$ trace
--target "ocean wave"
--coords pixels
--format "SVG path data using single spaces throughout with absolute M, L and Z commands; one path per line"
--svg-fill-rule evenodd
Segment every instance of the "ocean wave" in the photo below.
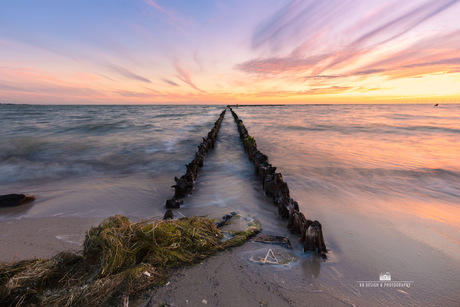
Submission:
M 422 125 L 418 125 L 414 126 L 404 126 L 394 127 L 397 129 L 401 129 L 413 131 L 420 131 L 429 132 L 436 131 L 448 133 L 460 134 L 460 129 L 458 128 L 453 128 L 436 126 Z
M 370 194 L 376 196 L 387 197 L 391 195 L 396 198 L 401 196 L 416 198 L 420 197 L 436 199 L 442 199 L 454 202 L 460 198 L 460 171 L 455 171 L 437 168 L 433 169 L 426 168 L 412 169 L 357 168 L 349 167 L 307 167 L 302 170 L 305 174 L 301 176 L 294 175 L 293 181 L 299 184 L 304 184 L 313 188 L 322 190 L 326 193 L 344 193 L 358 197 L 363 194 Z
M 108 122 L 104 122 L 98 121 L 90 123 L 86 123 L 78 125 L 70 126 L 63 128 L 61 132 L 64 133 L 74 132 L 77 133 L 87 133 L 85 132 L 93 133 L 110 132 L 114 132 L 115 130 L 119 130 L 129 128 L 130 122 L 126 120 L 120 120 L 118 121 Z
M 460 134 L 460 129 L 456 128 L 422 125 L 406 126 L 384 125 L 380 124 L 372 125 L 330 125 L 320 124 L 318 125 L 307 125 L 309 126 L 291 125 L 281 126 L 279 127 L 287 131 L 330 131 L 348 133 L 355 133 L 359 132 L 370 133 L 393 134 L 407 134 L 407 131 L 422 132 L 436 132 L 456 134 Z

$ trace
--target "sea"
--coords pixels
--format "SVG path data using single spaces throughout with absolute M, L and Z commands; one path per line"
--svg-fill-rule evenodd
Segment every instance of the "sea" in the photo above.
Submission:
M 307 218 L 320 221 L 329 252 L 327 260 L 318 260 L 314 255 L 302 253 L 295 243 L 293 252 L 298 259 L 290 268 L 303 276 L 282 282 L 296 288 L 311 286 L 357 306 L 389 305 L 396 306 L 460 306 L 460 104 L 420 105 L 305 105 L 241 106 L 233 108 L 257 143 L 258 149 L 266 154 L 288 184 L 291 194 Z M 38 197 L 34 203 L 18 208 L 0 208 L 0 220 L 52 217 L 107 217 L 121 213 L 133 219 L 163 217 L 165 200 L 173 196 L 174 177 L 185 173 L 185 165 L 192 160 L 199 144 L 214 124 L 226 105 L 79 106 L 61 105 L 0 105 L 0 195 L 12 193 L 29 193 Z M 286 221 L 281 220 L 269 197 L 265 196 L 244 151 L 233 118 L 228 109 L 218 135 L 215 149 L 208 153 L 192 194 L 185 198 L 183 207 L 176 212 L 176 216 L 202 215 L 234 211 L 247 213 L 259 219 L 266 233 L 289 236 L 294 243 L 299 239 L 287 232 Z M 381 275 L 391 276 L 392 285 L 380 280 Z

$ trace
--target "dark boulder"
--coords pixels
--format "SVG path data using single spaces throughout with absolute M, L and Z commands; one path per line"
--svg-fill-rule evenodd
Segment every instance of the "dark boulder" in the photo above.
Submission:
M 304 228 L 301 239 L 304 248 L 304 252 L 307 251 L 315 251 L 322 255 L 328 252 L 327 251 L 324 240 L 322 232 L 322 225 L 316 220 L 312 222 L 308 220 L 310 223 L 305 223 Z
M 172 210 L 170 209 L 168 209 L 165 213 L 163 217 L 163 220 L 174 219 L 174 215 Z
M 5 195 L 0 195 L 0 208 L 4 207 L 8 207 L 17 206 L 32 202 L 36 199 L 35 196 L 26 194 L 9 194 Z
M 264 183 L 264 190 L 267 195 L 271 196 L 275 194 L 280 191 L 280 190 L 283 185 L 284 181 L 281 173 L 277 173 L 266 176 Z
M 175 193 L 174 198 L 178 199 L 176 198 L 184 197 L 191 193 L 192 189 L 193 189 L 193 185 L 188 182 L 185 175 L 180 178 L 175 177 L 176 184 L 172 186 L 171 187 L 175 189 Z
M 178 201 L 176 198 L 172 198 L 167 200 L 165 206 L 168 209 L 178 209 L 183 204 L 183 200 Z

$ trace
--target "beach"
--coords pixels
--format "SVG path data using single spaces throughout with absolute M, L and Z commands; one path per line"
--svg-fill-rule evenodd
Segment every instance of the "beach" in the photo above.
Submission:
M 172 306 L 198 306 L 207 304 L 211 306 L 345 306 L 351 306 L 350 301 L 339 299 L 321 290 L 315 279 L 319 274 L 319 263 L 308 275 L 298 265 L 305 265 L 308 269 L 310 261 L 306 259 L 304 264 L 299 263 L 287 265 L 264 265 L 249 260 L 259 256 L 264 257 L 268 248 L 272 248 L 278 256 L 280 251 L 287 252 L 284 247 L 255 242 L 251 240 L 244 245 L 222 252 L 193 266 L 180 268 L 173 272 L 166 285 L 157 289 L 143 293 L 140 297 L 136 297 L 130 302 L 130 306 L 159 306 L 166 303 Z M 97 219 L 85 218 L 55 218 L 27 219 L 0 223 L 0 230 L 6 235 L 2 235 L 2 243 L 9 247 L 1 251 L 1 262 L 18 261 L 33 258 L 48 258 L 65 251 L 81 251 L 85 233 L 88 228 L 97 226 L 101 221 Z M 55 235 L 58 233 L 67 235 Z
M 317 259 L 313 253 L 303 253 L 298 243 L 299 237 L 289 232 L 271 199 L 264 194 L 244 150 L 231 114 L 225 116 L 214 150 L 208 153 L 192 194 L 184 198 L 184 205 L 174 211 L 176 217 L 197 215 L 218 218 L 233 211 L 256 217 L 262 224 L 264 234 L 288 236 L 294 249 L 251 242 L 217 255 L 190 268 L 184 268 L 173 274 L 169 282 L 139 304 L 145 306 L 153 296 L 152 306 L 165 303 L 200 305 L 204 299 L 210 305 L 231 306 L 232 299 L 258 304 L 296 306 L 309 300 L 314 305 L 354 304 L 358 306 L 379 305 L 439 305 L 454 306 L 459 299 L 456 287 L 459 283 L 459 175 L 460 169 L 456 157 L 458 150 L 458 104 L 434 110 L 427 106 L 325 106 L 241 107 L 235 110 L 272 164 L 278 168 L 305 216 L 322 223 L 328 254 L 328 260 Z M 52 256 L 55 252 L 80 249 L 86 230 L 115 214 L 125 215 L 134 220 L 163 216 L 165 200 L 173 195 L 174 177 L 183 174 L 196 149 L 222 110 L 223 106 L 191 107 L 101 107 L 1 106 L 9 108 L 5 115 L 1 156 L 2 162 L 1 193 L 30 193 L 37 196 L 36 201 L 23 207 L 0 209 L 0 225 L 2 232 L 0 259 L 6 261 Z M 392 281 L 412 281 L 410 287 L 382 288 L 363 288 L 359 281 L 379 281 L 379 274 L 391 273 Z M 288 266 L 270 266 L 248 261 L 252 257 L 263 257 L 270 247 L 291 260 Z M 28 112 L 35 115 L 17 127 L 13 122 Z
M 7 262 L 24 260 L 34 258 L 49 258 L 60 252 L 67 251 L 81 251 L 86 231 L 102 222 L 101 218 L 50 217 L 45 218 L 31 218 L 16 220 L 0 221 L 0 233 L 2 234 L 1 243 L 0 262 Z
M 155 291 L 150 297 L 141 302 L 139 306 L 160 306 L 167 303 L 171 306 L 267 306 L 353 306 L 350 301 L 340 299 L 325 291 L 317 284 L 316 279 L 319 273 L 319 265 L 308 273 L 297 265 L 286 266 L 254 263 L 249 260 L 255 254 L 264 257 L 266 250 L 270 247 L 276 250 L 283 249 L 278 247 L 256 242 L 249 242 L 242 246 L 234 248 L 206 260 L 190 268 L 181 269 L 173 274 L 169 280 L 168 284 Z M 306 262 L 304 266 L 309 266 Z

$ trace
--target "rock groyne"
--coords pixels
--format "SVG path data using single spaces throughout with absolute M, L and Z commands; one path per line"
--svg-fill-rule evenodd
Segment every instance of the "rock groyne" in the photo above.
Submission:
M 203 141 L 198 145 L 198 149 L 195 153 L 194 159 L 188 164 L 186 164 L 186 173 L 179 178 L 175 177 L 175 184 L 171 186 L 175 191 L 174 196 L 166 201 L 165 207 L 168 209 L 178 209 L 183 204 L 183 200 L 179 200 L 193 192 L 195 179 L 198 175 L 199 170 L 204 164 L 205 157 L 209 150 L 213 149 L 216 141 L 221 124 L 225 115 L 226 110 L 224 109 L 214 124 L 213 128 L 208 133 L 206 138 L 203 137 Z
M 279 216 L 283 219 L 288 220 L 287 226 L 290 232 L 298 234 L 304 251 L 315 251 L 325 258 L 327 251 L 324 241 L 322 230 L 322 226 L 320 222 L 307 219 L 304 214 L 300 211 L 298 203 L 291 197 L 287 182 L 285 182 L 281 173 L 276 172 L 277 168 L 270 164 L 268 156 L 258 150 L 255 138 L 250 135 L 243 122 L 233 110 L 229 106 L 237 126 L 241 141 L 250 161 L 254 164 L 254 169 L 255 175 L 259 178 L 261 186 L 265 194 L 272 197 L 273 204 L 277 206 Z

